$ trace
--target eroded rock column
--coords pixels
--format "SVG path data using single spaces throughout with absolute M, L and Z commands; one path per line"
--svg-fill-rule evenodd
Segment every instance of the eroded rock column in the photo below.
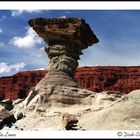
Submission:
M 75 81 L 73 77 L 76 69 L 78 66 L 78 60 L 81 58 L 79 57 L 82 53 L 82 50 L 85 49 L 93 44 L 98 42 L 97 38 L 91 30 L 89 26 L 85 21 L 85 20 L 77 18 L 52 18 L 54 19 L 48 18 L 35 18 L 37 19 L 33 19 L 29 20 L 29 25 L 36 31 L 39 36 L 43 38 L 46 43 L 47 41 L 48 47 L 45 47 L 45 50 L 49 57 L 48 72 L 44 78 L 39 82 L 37 86 L 50 85 L 64 86 L 73 87 L 78 87 L 78 85 Z

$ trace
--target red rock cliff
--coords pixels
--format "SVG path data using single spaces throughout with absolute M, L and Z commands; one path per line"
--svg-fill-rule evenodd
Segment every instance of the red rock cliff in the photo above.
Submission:
M 117 66 L 99 66 L 95 67 L 82 67 L 77 69 L 75 76 L 76 81 L 77 81 L 80 86 L 90 90 L 98 92 L 110 90 L 111 91 L 117 91 L 125 93 L 128 93 L 133 90 L 138 89 L 140 88 L 140 66 L 125 67 Z M 6 77 L 1 77 L 0 80 L 0 95 L 4 98 L 16 99 L 17 97 L 23 98 L 27 95 L 31 87 L 35 86 L 44 76 L 47 72 L 48 71 L 42 70 L 38 71 L 32 71 L 20 72 L 12 76 Z
M 33 87 L 43 78 L 47 71 L 43 71 L 39 70 L 40 71 L 30 71 L 20 72 L 12 76 L 6 77 L 4 77 L 0 78 L 0 95 L 4 98 L 17 99 L 18 97 L 23 98 L 27 95 L 30 89 L 31 88 Z

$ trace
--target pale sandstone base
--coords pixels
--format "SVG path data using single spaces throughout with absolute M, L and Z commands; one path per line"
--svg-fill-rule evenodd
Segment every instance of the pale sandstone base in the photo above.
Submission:
M 72 95 L 75 99 L 75 101 L 80 100 L 79 105 L 78 103 L 70 104 L 61 103 L 60 101 L 64 101 L 64 99 L 70 100 L 71 102 L 71 96 L 68 96 L 59 92 L 56 93 L 56 94 L 49 97 L 49 102 L 44 103 L 44 100 L 39 100 L 41 96 L 36 95 L 29 104 L 25 107 L 25 103 L 27 103 L 27 101 L 28 97 L 22 104 L 22 108 L 20 103 L 20 107 L 23 109 L 15 109 L 15 111 L 24 111 L 24 112 L 26 116 L 25 118 L 21 120 L 16 122 L 15 127 L 16 125 L 19 129 L 28 130 L 61 130 L 65 130 L 63 122 L 63 116 L 67 113 L 68 113 L 75 116 L 76 117 L 78 121 L 76 129 L 79 130 L 140 130 L 140 90 L 136 90 L 127 95 L 121 95 L 120 97 L 114 93 L 110 94 L 110 95 L 106 92 L 100 93 L 96 93 L 90 94 L 86 97 L 87 93 L 81 93 L 79 98 L 75 97 L 77 96 Z M 67 90 L 64 87 L 60 90 Z M 87 92 L 86 90 L 79 90 L 80 92 L 82 91 Z M 15 129 L 13 125 L 12 129 Z M 44 93 L 41 94 L 44 95 Z M 24 105 L 24 110 L 23 108 Z
M 76 129 L 79 130 L 139 130 L 140 128 L 140 90 L 136 90 L 138 91 L 134 91 L 128 95 L 124 95 L 119 98 L 117 98 L 113 101 L 109 99 L 112 96 L 105 94 L 107 93 L 100 93 L 96 94 L 97 96 L 92 97 L 92 103 L 91 100 L 87 97 L 84 98 L 87 100 L 85 103 L 89 102 L 89 103 L 90 104 L 82 105 L 84 101 L 80 103 L 82 104 L 64 105 L 57 100 L 53 105 L 51 101 L 51 105 L 46 107 L 46 105 L 38 102 L 38 104 L 35 109 L 31 110 L 31 104 L 29 104 L 25 107 L 25 111 L 26 117 L 15 124 L 18 128 L 22 128 L 24 130 L 56 130 L 65 130 L 63 122 L 63 116 L 67 113 L 74 115 L 77 119 L 78 121 Z M 103 98 L 101 98 L 101 95 L 103 95 Z M 33 106 L 35 104 L 33 103 L 32 103 Z M 99 101 L 99 97 L 100 95 L 100 99 Z M 55 96 L 51 97 L 52 98 Z

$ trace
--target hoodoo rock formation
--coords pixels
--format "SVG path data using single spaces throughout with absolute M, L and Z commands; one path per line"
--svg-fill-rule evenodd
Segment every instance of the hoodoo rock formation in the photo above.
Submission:
M 82 50 L 87 48 L 93 44 L 98 42 L 97 38 L 91 30 L 89 26 L 83 19 L 75 18 L 52 18 L 54 19 L 48 18 L 36 18 L 38 19 L 33 19 L 29 20 L 29 23 L 32 28 L 36 31 L 38 35 L 44 39 L 44 41 L 48 43 L 48 47 L 45 47 L 45 50 L 50 60 L 48 66 L 48 72 L 44 78 L 38 83 L 37 87 L 43 86 L 49 84 L 60 86 L 78 87 L 78 85 L 75 81 L 73 77 L 75 73 L 76 68 L 78 67 L 78 63 L 79 57 L 82 53 Z
M 80 54 L 82 54 L 82 50 L 87 48 L 93 44 L 97 43 L 99 41 L 92 31 L 87 23 L 83 19 L 75 18 L 52 18 L 54 19 L 48 18 L 35 18 L 37 19 L 32 19 L 28 22 L 31 27 L 36 31 L 39 36 L 43 38 L 46 43 L 47 41 L 48 47 L 45 47 L 45 51 L 46 51 L 50 60 L 48 67 L 48 72 L 42 80 L 41 79 L 34 88 L 32 88 L 29 94 L 26 99 L 22 102 L 21 108 L 26 108 L 26 110 L 36 110 L 34 111 L 43 110 L 48 111 L 48 108 L 53 105 L 62 107 L 66 105 L 83 104 L 91 104 L 92 100 L 88 101 L 87 102 L 86 97 L 91 95 L 91 99 L 93 97 L 92 92 L 85 89 L 78 88 L 78 83 L 74 79 L 74 75 L 77 67 Z

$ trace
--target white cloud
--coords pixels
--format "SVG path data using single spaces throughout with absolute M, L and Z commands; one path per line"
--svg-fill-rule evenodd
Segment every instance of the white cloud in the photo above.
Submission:
M 0 33 L 4 32 L 3 31 L 0 27 Z
M 13 71 L 16 72 L 25 67 L 26 65 L 26 64 L 22 62 L 20 63 L 13 64 L 9 64 L 4 62 L 1 62 L 0 65 L 0 74 L 5 73 L 9 73 Z
M 10 41 L 10 44 L 12 44 L 17 47 L 20 48 L 29 48 L 35 46 L 37 44 L 41 44 L 43 40 L 38 36 L 34 30 L 30 27 L 30 28 L 27 29 L 27 32 L 26 32 L 24 37 L 21 37 L 17 36 L 13 37 Z
M 23 14 L 24 13 L 40 13 L 42 11 L 40 10 L 12 10 L 11 13 L 12 16 L 19 16 Z
M 59 18 L 66 18 L 66 16 L 62 16 Z
M 45 68 L 37 68 L 39 69 L 34 69 L 37 70 L 45 70 Z

